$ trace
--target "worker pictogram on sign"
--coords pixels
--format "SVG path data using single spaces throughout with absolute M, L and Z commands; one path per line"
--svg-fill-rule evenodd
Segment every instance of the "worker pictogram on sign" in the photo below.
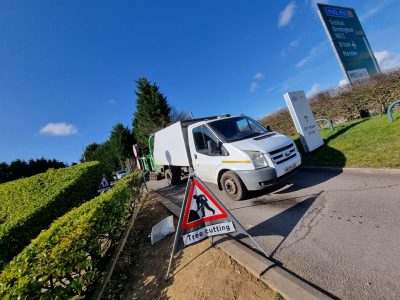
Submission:
M 97 191 L 97 193 L 101 193 L 106 191 L 110 189 L 111 186 L 105 174 L 103 174 L 101 181 L 99 185 L 99 187 Z
M 110 185 L 105 174 L 104 173 L 100 183 L 99 188 L 100 189 L 106 188 L 110 186 Z
M 196 178 L 194 178 L 191 183 L 188 196 L 188 201 L 185 210 L 182 226 L 183 229 L 191 228 L 197 226 L 202 223 L 219 219 L 227 218 L 228 216 L 225 210 L 221 206 L 214 198 Z

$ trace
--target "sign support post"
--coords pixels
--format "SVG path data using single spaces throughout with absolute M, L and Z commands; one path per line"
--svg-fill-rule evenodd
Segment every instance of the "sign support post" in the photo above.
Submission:
M 172 263 L 173 257 L 177 249 L 178 245 L 178 241 L 180 236 L 183 217 L 187 201 L 190 184 L 192 180 L 192 178 L 194 174 L 190 172 L 187 183 L 184 196 L 184 200 L 181 209 L 179 217 L 177 230 L 175 236 L 173 244 L 168 267 L 166 276 L 166 280 L 168 279 Z

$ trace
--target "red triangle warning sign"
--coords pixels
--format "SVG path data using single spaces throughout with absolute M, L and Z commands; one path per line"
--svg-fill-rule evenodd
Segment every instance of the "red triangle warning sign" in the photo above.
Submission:
M 182 228 L 185 229 L 191 228 L 212 220 L 227 218 L 228 214 L 207 190 L 195 177 L 191 183 L 188 195 L 187 204 L 185 210 L 182 224 Z

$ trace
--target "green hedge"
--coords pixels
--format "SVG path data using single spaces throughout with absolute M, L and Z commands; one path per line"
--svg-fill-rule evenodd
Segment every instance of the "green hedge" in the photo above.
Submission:
M 23 249 L 34 238 L 38 235 L 40 231 L 47 228 L 53 220 L 61 216 L 67 211 L 73 207 L 78 205 L 94 196 L 101 177 L 101 165 L 97 162 L 84 163 L 71 167 L 57 170 L 51 169 L 44 173 L 30 177 L 9 182 L 0 185 L 0 268 Z
M 338 124 L 357 119 L 369 115 L 375 115 L 384 113 L 390 103 L 397 99 L 400 99 L 400 69 L 395 70 L 371 77 L 371 79 L 357 82 L 352 85 L 348 85 L 338 88 L 331 89 L 317 94 L 310 99 L 310 105 L 316 118 L 330 118 L 334 123 Z M 296 134 L 296 130 L 289 113 L 287 109 L 283 109 L 267 116 L 258 121 L 262 124 L 271 126 L 272 129 L 287 135 L 292 135 Z
M 55 298 L 68 299 L 78 295 L 84 295 L 100 275 L 99 268 L 100 263 L 104 257 L 107 249 L 118 240 L 131 209 L 132 199 L 140 199 L 141 187 L 141 177 L 136 174 L 132 174 L 123 178 L 110 190 L 72 210 L 54 222 L 48 230 L 42 232 L 37 238 L 9 263 L 0 275 L 0 298 Z

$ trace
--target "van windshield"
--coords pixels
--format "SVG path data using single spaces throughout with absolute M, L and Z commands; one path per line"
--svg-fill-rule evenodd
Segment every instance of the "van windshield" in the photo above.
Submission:
M 232 142 L 241 140 L 246 139 L 260 135 L 268 132 L 268 130 L 260 124 L 254 120 L 248 117 L 242 116 L 244 117 L 237 117 L 225 119 L 218 120 L 211 122 L 207 124 L 224 140 L 227 142 Z

